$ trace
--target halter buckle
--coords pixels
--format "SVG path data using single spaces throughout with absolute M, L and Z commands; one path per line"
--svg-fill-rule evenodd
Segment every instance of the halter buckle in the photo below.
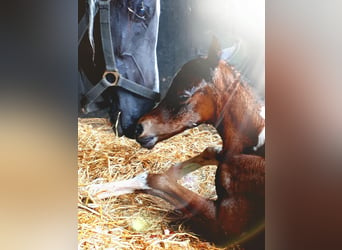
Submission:
M 113 86 L 117 86 L 119 81 L 120 75 L 118 71 L 105 71 L 103 75 L 103 79 L 102 83 L 103 83 L 108 87 Z

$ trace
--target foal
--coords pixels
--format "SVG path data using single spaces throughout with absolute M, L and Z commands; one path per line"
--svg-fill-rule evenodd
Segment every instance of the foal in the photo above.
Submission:
M 205 123 L 214 125 L 222 139 L 223 143 L 222 149 L 209 147 L 201 154 L 189 160 L 174 166 L 162 174 L 156 174 L 144 173 L 130 180 L 100 185 L 94 187 L 93 191 L 106 191 L 98 194 L 98 198 L 104 198 L 114 195 L 136 191 L 147 193 L 158 196 L 173 204 L 177 210 L 181 211 L 194 231 L 210 241 L 222 244 L 242 236 L 246 232 L 253 230 L 264 221 L 264 208 L 265 198 L 264 194 L 265 176 L 264 137 L 265 131 L 264 108 L 258 102 L 248 87 L 240 79 L 240 74 L 219 57 L 220 51 L 218 43 L 215 39 L 212 44 L 207 58 L 199 58 L 186 63 L 175 77 L 166 96 L 158 106 L 139 120 L 137 128 L 137 140 L 143 147 L 153 148 L 156 143 L 171 137 L 189 128 Z M 214 201 L 206 199 L 178 184 L 177 180 L 188 173 L 206 165 L 218 165 L 215 180 L 216 191 L 218 199 Z

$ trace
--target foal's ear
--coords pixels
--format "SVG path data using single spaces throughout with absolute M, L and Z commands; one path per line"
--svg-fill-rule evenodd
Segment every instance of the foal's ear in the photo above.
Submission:
M 225 61 L 228 62 L 229 62 L 234 55 L 239 51 L 240 47 L 240 42 L 236 43 L 232 46 L 228 48 L 223 49 L 220 56 L 220 59 Z
M 213 68 L 217 66 L 220 59 L 221 52 L 221 48 L 220 44 L 218 40 L 215 36 L 213 36 L 211 44 L 209 50 L 208 57 L 207 59 L 211 67 L 213 67 Z

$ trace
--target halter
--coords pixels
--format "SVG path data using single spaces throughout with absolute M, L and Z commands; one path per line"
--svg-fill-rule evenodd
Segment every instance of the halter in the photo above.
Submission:
M 105 63 L 105 71 L 101 80 L 88 91 L 83 97 L 81 101 L 82 107 L 82 111 L 85 113 L 96 111 L 101 109 L 94 104 L 95 100 L 109 87 L 119 87 L 133 93 L 151 100 L 156 100 L 157 102 L 160 98 L 160 94 L 140 84 L 125 78 L 121 75 L 116 66 L 111 33 L 110 16 L 110 0 L 99 0 L 99 7 L 96 7 L 95 14 L 100 10 L 100 26 L 102 46 Z M 85 13 L 78 25 L 78 43 L 79 45 L 89 26 L 89 21 L 87 17 L 87 13 Z

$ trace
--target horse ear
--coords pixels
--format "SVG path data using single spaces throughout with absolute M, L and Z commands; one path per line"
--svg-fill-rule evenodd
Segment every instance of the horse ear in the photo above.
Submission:
M 209 50 L 208 57 L 207 59 L 211 67 L 213 67 L 213 68 L 217 66 L 220 59 L 221 53 L 221 48 L 220 44 L 218 40 L 215 36 L 213 36 L 211 44 Z

